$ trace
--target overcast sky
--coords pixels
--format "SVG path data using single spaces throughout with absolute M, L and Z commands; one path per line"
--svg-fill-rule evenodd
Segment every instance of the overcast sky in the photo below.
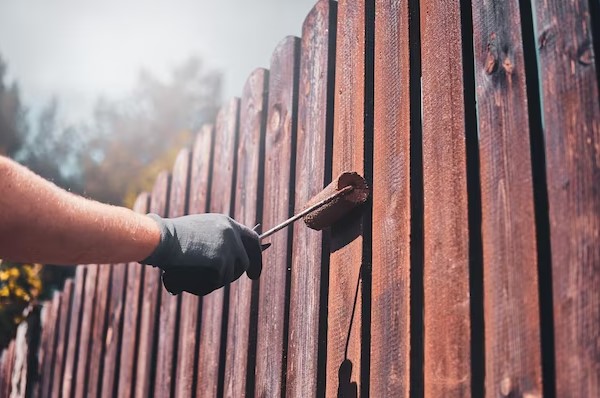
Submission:
M 91 110 L 95 98 L 102 94 L 111 97 L 125 95 L 132 87 L 141 67 L 161 76 L 165 76 L 168 69 L 193 55 L 201 56 L 209 66 L 221 69 L 225 79 L 225 97 L 240 95 L 246 77 L 256 66 L 268 67 L 270 56 L 277 43 L 287 34 L 300 35 L 302 22 L 317 0 L 70 0 L 0 0 L 0 53 L 8 63 L 10 77 L 18 80 L 27 104 L 38 108 L 54 95 L 60 100 L 62 110 L 69 118 L 79 119 Z

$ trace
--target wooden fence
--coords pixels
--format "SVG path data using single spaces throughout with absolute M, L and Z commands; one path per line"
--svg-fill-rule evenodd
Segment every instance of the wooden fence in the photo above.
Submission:
M 134 264 L 78 266 L 75 279 L 42 308 L 39 344 L 28 347 L 27 394 L 41 397 L 124 396 L 149 397 L 278 396 L 472 397 L 600 397 L 600 148 L 599 61 L 593 56 L 600 48 L 600 4 L 594 0 L 487 0 L 387 0 L 319 1 L 303 22 L 302 38 L 286 37 L 274 50 L 269 70 L 257 69 L 249 77 L 241 95 L 222 106 L 215 123 L 199 131 L 193 148 L 181 150 L 171 173 L 160 174 L 151 193 L 140 195 L 134 209 L 170 216 L 206 212 L 226 213 L 250 227 L 260 222 L 266 229 L 288 217 L 343 170 L 363 173 L 372 188 L 372 200 L 324 233 L 309 230 L 301 222 L 272 236 L 259 282 L 245 277 L 201 299 L 187 294 L 171 297 L 161 286 L 159 270 Z M 3 396 L 23 394 L 22 362 L 16 361 L 20 337 L 3 353 L 0 380 Z

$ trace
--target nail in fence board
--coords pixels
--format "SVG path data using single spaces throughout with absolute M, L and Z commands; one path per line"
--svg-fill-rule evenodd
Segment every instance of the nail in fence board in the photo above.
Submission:
M 592 18 L 588 2 L 582 0 L 568 2 L 552 0 L 533 2 L 540 74 L 549 208 L 555 334 L 556 396 L 600 396 L 600 346 L 597 339 L 600 334 L 600 248 L 599 242 L 600 224 L 600 108 L 596 65 L 592 37 L 592 24 L 598 23 L 598 4 Z
M 145 267 L 137 262 L 132 262 L 125 265 L 126 275 L 126 283 L 124 297 L 122 333 L 121 334 L 122 344 L 121 342 L 119 373 L 117 376 L 117 396 L 122 397 L 131 396 L 133 392 L 134 375 L 136 366 L 138 338 L 139 334 L 139 316 L 141 304 L 141 295 L 144 278 Z M 137 198 L 133 207 L 134 211 L 144 214 L 148 211 L 149 197 L 149 193 L 141 193 Z
M 485 374 L 486 392 L 494 396 L 522 395 L 541 396 L 542 392 L 536 237 L 529 132 L 529 121 L 519 6 L 517 1 L 491 3 L 481 0 L 473 0 L 473 15 L 476 92 L 479 122 L 479 141 L 482 208 L 482 232 L 484 263 Z
M 371 287 L 362 278 L 370 272 L 370 264 L 363 264 L 365 227 L 363 214 L 365 206 L 347 215 L 332 227 L 329 281 L 327 344 L 326 396 L 357 396 L 366 381 L 363 376 L 368 369 L 362 369 L 363 352 L 369 349 L 368 344 L 363 346 L 363 330 L 369 325 L 362 319 L 371 304 L 363 301 L 370 299 L 362 294 Z M 366 131 L 365 118 L 366 114 L 365 93 L 366 15 L 367 8 L 372 6 L 371 0 L 338 2 L 338 14 L 335 73 L 334 125 L 332 174 L 333 178 L 345 171 L 354 171 L 364 176 L 366 163 L 365 154 L 365 134 L 373 134 Z M 367 181 L 370 187 L 372 181 Z
M 91 333 L 91 339 L 90 341 L 91 347 L 89 356 L 87 388 L 83 394 L 90 396 L 95 396 L 99 395 L 101 386 L 100 384 L 102 376 L 104 351 L 104 344 L 106 336 L 107 326 L 107 318 L 108 314 L 107 310 L 111 276 L 111 266 L 108 264 L 98 265 L 98 279 L 94 307 L 94 322 Z
M 171 295 L 166 289 L 162 288 L 161 291 L 160 317 L 159 322 L 158 336 L 157 359 L 156 363 L 155 396 L 160 397 L 169 397 L 175 382 L 172 378 L 175 362 L 176 349 L 177 315 L 180 297 Z M 173 169 L 169 199 L 169 211 L 168 216 L 173 218 L 183 216 L 186 210 L 186 204 L 188 176 L 190 160 L 190 151 L 187 149 L 182 149 L 177 156 Z
M 73 290 L 73 280 L 69 279 L 65 281 L 63 290 L 61 294 L 62 296 L 60 307 L 60 320 L 57 326 L 57 336 L 56 351 L 53 363 L 53 378 L 51 394 L 50 396 L 55 397 L 61 396 L 65 353 L 67 347 L 69 336 L 69 319 L 71 307 L 71 301 Z
M 263 152 L 266 112 L 268 71 L 264 69 L 256 69 L 248 78 L 243 89 L 240 110 L 240 123 L 239 142 L 237 150 L 237 161 L 236 198 L 234 218 L 239 222 L 251 228 L 261 221 L 258 217 L 257 206 L 262 206 L 262 201 L 258 200 L 262 195 L 261 177 L 263 159 L 259 157 Z M 230 292 L 229 313 L 224 383 L 224 395 L 228 397 L 242 397 L 246 394 L 248 379 L 255 369 L 247 369 L 250 346 L 256 344 L 255 338 L 251 342 L 250 333 L 255 335 L 256 327 L 256 314 L 251 318 L 251 309 L 253 282 L 244 274 L 236 281 L 230 284 Z
M 161 269 L 150 266 L 146 266 L 144 273 L 144 282 L 142 302 L 139 338 L 139 349 L 137 363 L 137 370 L 135 386 L 135 396 L 138 398 L 145 398 L 151 396 L 151 390 L 154 384 L 153 378 L 156 367 L 156 351 L 158 332 L 158 319 L 160 304 L 160 296 L 163 288 L 161 280 Z M 158 175 L 151 194 L 150 207 L 150 212 L 157 214 L 164 217 L 167 211 L 167 205 L 169 185 L 169 176 L 168 172 L 164 171 Z
M 217 116 L 211 194 L 210 211 L 214 213 L 232 214 L 231 202 L 234 184 L 235 153 L 236 137 L 238 128 L 239 110 L 239 98 L 233 98 L 222 108 Z M 203 297 L 198 369 L 197 396 L 204 397 L 216 397 L 219 382 L 220 356 L 221 344 L 226 343 L 221 341 L 226 288 L 221 288 Z
M 295 190 L 295 213 L 303 210 L 307 202 L 331 181 L 331 143 L 333 132 L 333 94 L 335 50 L 336 3 L 329 0 L 320 0 L 313 8 L 305 19 L 302 29 L 298 108 Z M 327 287 L 328 265 L 328 253 L 323 253 L 323 233 L 310 229 L 300 220 L 293 225 L 293 239 L 291 276 L 286 395 L 292 397 L 317 396 L 317 387 L 324 388 L 324 366 L 318 367 L 319 348 L 323 351 L 325 347 L 321 342 L 326 338 L 324 325 L 326 312 L 326 296 L 321 296 L 322 289 Z
M 373 253 L 370 392 L 371 396 L 382 396 L 408 397 L 410 389 L 410 316 L 411 244 L 410 239 L 411 225 L 410 166 L 410 114 L 409 15 L 408 2 L 393 0 L 377 0 L 375 6 L 378 11 L 375 18 L 374 102 L 374 156 L 373 207 Z
M 197 296 L 185 292 L 181 293 L 181 310 L 179 332 L 179 343 L 177 354 L 176 379 L 176 397 L 189 397 L 193 396 L 194 379 L 197 373 L 195 367 L 197 350 L 197 342 L 200 301 Z M 196 138 L 193 150 L 190 169 L 190 184 L 188 197 L 189 203 L 189 214 L 203 213 L 207 211 L 210 166 L 213 137 L 213 126 L 204 126 Z
M 84 291 L 85 298 L 83 306 L 79 344 L 77 355 L 77 363 L 74 389 L 76 398 L 86 397 L 88 392 L 88 375 L 91 364 L 89 359 L 93 342 L 92 336 L 95 320 L 94 311 L 96 300 L 96 292 L 98 277 L 98 265 L 87 265 Z
M 421 19 L 423 134 L 424 226 L 424 373 L 425 396 L 436 397 L 467 397 L 471 395 L 470 340 L 469 259 L 469 241 L 466 172 L 466 158 L 460 6 L 458 0 L 441 3 L 431 0 L 425 0 L 420 3 Z
M 66 349 L 67 349 L 65 362 L 64 375 L 62 381 L 62 397 L 70 397 L 75 388 L 78 350 L 79 351 L 81 322 L 83 311 L 82 311 L 86 298 L 84 294 L 86 270 L 86 266 L 77 266 L 76 271 L 73 292 L 72 306 L 70 315 L 69 336 L 69 340 Z
M 291 214 L 293 199 L 293 154 L 295 150 L 297 110 L 297 84 L 299 64 L 299 38 L 288 36 L 280 42 L 274 51 L 271 60 L 269 79 L 268 111 L 265 144 L 265 164 L 263 210 L 263 230 L 269 229 L 288 218 Z M 289 277 L 291 238 L 290 228 L 286 228 L 278 232 L 267 240 L 273 244 L 263 255 L 264 269 L 260 281 L 257 340 L 256 382 L 255 391 L 257 396 L 280 396 L 282 389 L 282 374 L 285 346 L 284 339 L 286 316 L 286 281 Z

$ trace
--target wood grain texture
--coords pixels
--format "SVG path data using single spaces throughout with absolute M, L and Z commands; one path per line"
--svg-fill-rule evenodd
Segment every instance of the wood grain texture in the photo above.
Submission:
M 238 98 L 233 98 L 221 109 L 217 117 L 215 138 L 212 183 L 210 197 L 210 212 L 231 215 L 233 209 L 231 208 L 232 196 L 235 184 L 234 177 L 236 149 L 236 138 L 238 130 L 240 102 Z M 216 397 L 219 384 L 220 353 L 222 341 L 222 327 L 226 288 L 221 288 L 203 297 L 198 365 L 198 379 L 196 396 L 205 397 Z
M 0 355 L 0 393 L 4 396 L 9 396 L 10 392 L 7 372 L 8 362 L 8 347 L 3 349 Z
M 171 295 L 167 290 L 163 288 L 160 306 L 157 355 L 155 387 L 154 386 L 155 396 L 170 397 L 174 391 L 175 381 L 173 380 L 177 347 L 177 327 L 180 296 Z M 179 217 L 185 214 L 187 202 L 188 178 L 190 159 L 190 151 L 184 148 L 179 153 L 174 164 L 171 180 L 168 217 Z
M 132 292 L 135 303 L 127 300 L 128 272 L 128 268 L 136 267 L 137 270 L 130 269 L 133 274 L 128 276 L 134 278 L 141 278 L 139 270 L 143 267 L 137 263 L 131 263 L 129 264 L 118 264 L 112 265 L 110 288 L 111 292 L 107 309 L 108 313 L 107 322 L 107 328 L 104 351 L 104 365 L 101 384 L 101 396 L 109 398 L 118 394 L 119 388 L 119 381 L 122 355 L 124 318 L 126 313 L 139 308 L 137 301 L 139 296 Z M 133 210 L 139 213 L 145 213 L 147 209 L 148 199 L 147 194 L 141 194 L 134 203 Z M 133 281 L 138 289 L 140 281 Z M 130 362 L 126 361 L 123 365 L 127 366 L 131 366 Z M 135 338 L 135 328 L 132 336 L 127 338 Z M 127 304 L 133 304 L 134 308 L 127 307 Z M 130 391 L 130 385 L 127 391 Z M 130 318 L 127 322 L 131 322 Z M 135 346 L 129 348 L 135 348 Z
M 363 209 L 357 209 L 331 228 L 331 245 L 328 306 L 327 341 L 326 396 L 357 396 L 363 388 L 365 370 L 361 366 L 363 358 L 362 352 L 369 347 L 363 347 L 363 332 L 364 298 L 365 285 L 362 277 L 365 272 L 369 272 L 370 264 L 363 264 L 364 229 L 362 213 Z M 365 100 L 366 8 L 373 3 L 369 0 L 338 2 L 338 14 L 335 73 L 334 126 L 332 175 L 336 176 L 345 171 L 354 171 L 361 175 L 365 175 L 365 119 L 366 113 Z
M 0 385 L 0 392 L 3 396 L 7 397 L 11 396 L 12 390 L 12 377 L 13 369 L 15 358 L 15 341 L 14 339 L 9 342 L 8 346 L 3 351 L 1 360 L 0 377 L 2 378 L 2 382 Z
M 600 111 L 596 64 L 594 58 L 591 24 L 599 21 L 592 19 L 588 2 L 581 0 L 569 2 L 551 0 L 533 2 L 541 86 L 550 228 L 555 336 L 556 396 L 600 396 L 600 346 L 597 341 L 600 334 L 600 203 Z
M 157 331 L 161 292 L 163 288 L 161 280 L 161 269 L 145 265 L 140 325 L 136 380 L 134 385 L 136 398 L 145 398 L 151 395 L 154 384 L 153 378 L 156 365 Z M 157 176 L 151 195 L 149 211 L 164 217 L 167 213 L 170 177 L 168 172 L 164 171 Z
M 92 396 L 99 396 L 101 391 L 101 384 L 103 368 L 104 348 L 104 344 L 107 333 L 108 303 L 110 290 L 111 274 L 111 266 L 107 264 L 98 265 L 98 279 L 96 289 L 94 308 L 94 323 L 91 331 L 90 344 L 91 347 L 88 359 L 89 363 L 88 368 L 87 387 L 83 395 Z
M 466 156 L 460 6 L 459 1 L 440 2 L 426 0 L 421 2 L 421 18 L 423 138 L 424 220 L 424 379 L 425 397 L 467 397 L 471 395 L 470 342 L 469 257 L 468 205 L 466 174 Z
M 48 359 L 48 348 L 51 331 L 55 329 L 50 326 L 52 310 L 52 301 L 45 301 L 41 303 L 40 320 L 40 327 L 39 344 L 38 348 L 36 368 L 34 371 L 36 375 L 31 389 L 32 395 L 33 398 L 39 398 L 41 395 L 41 391 L 44 375 L 43 373 L 44 369 L 44 364 Z
M 44 303 L 42 314 L 42 332 L 40 344 L 39 359 L 39 374 L 40 376 L 35 389 L 34 396 L 37 398 L 47 396 L 51 368 L 50 366 L 53 355 L 53 342 L 55 338 L 56 329 L 54 326 L 56 319 L 58 309 L 56 308 L 57 302 L 59 296 L 56 293 L 51 300 Z
M 107 398 L 114 397 L 118 390 L 116 383 L 120 364 L 117 362 L 120 358 L 119 351 L 121 347 L 121 333 L 123 322 L 125 296 L 127 264 L 116 264 L 111 266 L 110 293 L 107 308 L 107 316 L 106 335 L 103 343 L 105 346 L 103 360 L 104 361 L 100 392 L 100 395 Z
M 275 49 L 271 58 L 269 81 L 268 110 L 265 146 L 264 196 L 263 201 L 263 224 L 265 230 L 288 218 L 291 214 L 294 197 L 293 186 L 293 153 L 296 144 L 297 98 L 300 46 L 300 39 L 288 35 Z M 264 269 L 260 279 L 257 342 L 256 380 L 255 393 L 257 397 L 272 396 L 280 396 L 285 378 L 283 373 L 286 335 L 286 315 L 288 303 L 286 299 L 286 282 L 289 278 L 291 239 L 290 229 L 286 228 L 274 235 L 268 240 L 273 244 L 263 256 Z
M 64 373 L 62 381 L 62 397 L 70 397 L 75 390 L 77 362 L 80 339 L 81 322 L 82 318 L 83 310 L 86 298 L 84 294 L 85 280 L 87 270 L 85 266 L 77 266 L 74 283 L 72 304 L 70 316 L 69 335 L 69 340 L 66 353 Z
M 476 93 L 479 121 L 479 139 L 482 204 L 482 232 L 484 261 L 485 373 L 486 393 L 496 396 L 521 395 L 541 396 L 542 390 L 536 236 L 529 131 L 529 122 L 519 4 L 516 0 L 491 4 L 482 0 L 472 2 L 473 13 Z
M 374 76 L 374 149 L 373 214 L 373 251 L 370 395 L 375 396 L 409 397 L 410 389 L 410 307 L 411 243 L 410 146 L 411 142 L 410 127 L 410 114 L 409 15 L 408 2 L 395 0 L 377 0 L 375 6 L 377 11 L 376 18 Z
M 136 262 L 132 262 L 126 265 L 126 282 L 124 298 L 122 327 L 121 336 L 122 341 L 119 356 L 119 370 L 117 382 L 117 396 L 122 397 L 131 396 L 133 392 L 134 379 L 138 349 L 139 323 L 139 317 L 141 305 L 141 294 L 144 281 L 144 273 L 145 267 Z M 148 210 L 150 195 L 144 192 L 138 195 L 134 204 L 133 210 L 139 213 L 145 214 Z
M 87 396 L 88 386 L 88 377 L 89 369 L 91 365 L 89 360 L 91 351 L 92 339 L 92 332 L 94 328 L 94 323 L 95 319 L 94 314 L 96 292 L 98 277 L 98 265 L 87 265 L 84 291 L 85 298 L 82 310 L 82 315 L 79 345 L 77 356 L 77 363 L 74 389 L 76 398 L 80 398 Z
M 60 307 L 60 320 L 56 325 L 57 329 L 57 335 L 56 350 L 53 363 L 53 379 L 50 397 L 60 397 L 62 390 L 63 373 L 65 362 L 66 350 L 69 343 L 69 327 L 71 307 L 71 302 L 73 291 L 73 280 L 68 278 L 65 282 L 62 293 L 61 292 L 62 297 Z
M 262 165 L 264 160 L 261 156 L 263 152 L 266 117 L 268 70 L 262 69 L 255 69 L 248 78 L 243 89 L 240 107 L 240 120 L 239 143 L 237 149 L 237 172 L 234 217 L 237 221 L 251 228 L 260 223 L 258 206 L 262 206 L 262 185 Z M 230 294 L 228 327 L 224 382 L 224 396 L 231 397 L 242 397 L 246 395 L 248 379 L 253 376 L 254 368 L 247 369 L 250 346 L 257 343 L 249 340 L 251 332 L 256 329 L 256 315 L 251 326 L 251 307 L 253 282 L 245 274 L 230 284 Z
M 193 397 L 194 381 L 197 373 L 195 365 L 197 360 L 199 319 L 201 302 L 197 296 L 183 292 L 181 299 L 181 311 L 179 333 L 179 348 L 177 354 L 176 381 L 176 397 Z M 192 154 L 190 174 L 190 184 L 188 197 L 189 203 L 189 214 L 195 214 L 207 212 L 210 175 L 209 176 L 213 139 L 213 126 L 204 126 L 196 137 Z
M 320 0 L 305 18 L 302 30 L 299 86 L 295 189 L 295 212 L 304 210 L 305 204 L 331 181 L 331 144 L 333 132 L 333 89 L 334 77 L 336 18 L 337 3 L 329 0 Z M 324 237 L 322 232 L 309 229 L 302 221 L 293 225 L 293 233 L 288 344 L 286 395 L 292 397 L 317 396 L 317 388 L 324 385 L 324 367 L 319 365 L 319 349 L 324 350 L 322 342 L 326 337 L 324 332 L 326 308 L 326 296 L 322 299 L 322 289 L 327 287 L 327 280 L 322 286 L 322 278 L 328 275 L 328 253 L 323 253 Z

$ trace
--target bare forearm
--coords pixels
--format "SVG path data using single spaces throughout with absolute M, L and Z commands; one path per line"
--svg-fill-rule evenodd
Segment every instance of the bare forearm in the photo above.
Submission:
M 0 157 L 0 258 L 16 261 L 61 264 L 112 263 L 142 260 L 152 252 L 160 240 L 160 230 L 153 220 L 128 209 L 99 203 L 68 193 L 6 158 Z

